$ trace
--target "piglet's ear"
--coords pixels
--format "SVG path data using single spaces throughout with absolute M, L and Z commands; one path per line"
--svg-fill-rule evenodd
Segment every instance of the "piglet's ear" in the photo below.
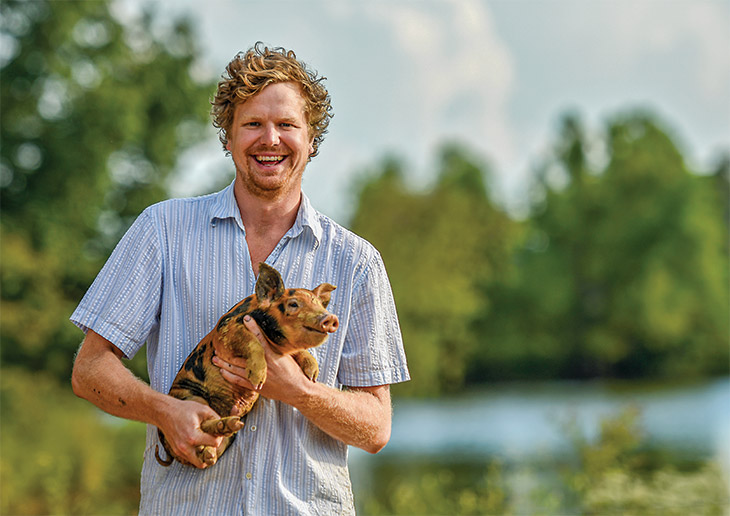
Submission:
M 326 308 L 330 302 L 331 292 L 337 288 L 329 283 L 323 283 L 316 287 L 312 292 L 321 300 L 324 307 Z
M 284 286 L 282 278 L 276 269 L 262 262 L 259 265 L 259 275 L 255 287 L 255 292 L 259 301 L 272 301 L 284 294 Z

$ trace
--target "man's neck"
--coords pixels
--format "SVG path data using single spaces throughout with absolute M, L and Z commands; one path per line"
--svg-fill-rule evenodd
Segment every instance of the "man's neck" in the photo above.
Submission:
M 252 194 L 237 181 L 234 190 L 236 200 L 246 232 L 246 238 L 251 256 L 253 271 L 258 271 L 258 263 L 265 260 L 273 250 L 281 239 L 295 223 L 301 200 L 301 189 L 268 200 Z

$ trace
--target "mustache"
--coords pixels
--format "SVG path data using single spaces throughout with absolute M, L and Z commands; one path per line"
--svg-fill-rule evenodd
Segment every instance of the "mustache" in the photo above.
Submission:
M 289 154 L 289 148 L 285 145 L 280 143 L 276 145 L 258 145 L 254 147 L 249 150 L 249 154 L 266 153 L 275 153 L 280 152 L 283 154 Z

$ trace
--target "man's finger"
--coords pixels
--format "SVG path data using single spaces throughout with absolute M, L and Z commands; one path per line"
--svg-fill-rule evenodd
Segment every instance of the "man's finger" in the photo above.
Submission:
M 247 370 L 244 368 L 236 366 L 215 356 L 213 358 L 213 362 L 220 370 L 222 377 L 228 382 L 245 388 L 258 391 L 262 386 L 254 386 L 247 378 Z
M 192 445 L 185 445 L 187 446 L 180 447 L 175 450 L 176 455 L 182 458 L 195 467 L 201 469 L 205 468 L 209 466 L 199 459 L 197 452 L 198 448 L 202 449 L 204 445 L 200 445 L 196 446 Z
M 235 374 L 228 370 L 224 366 L 220 370 L 223 377 L 227 382 L 249 389 L 258 391 L 260 389 L 250 383 L 245 377 Z
M 244 324 L 249 331 L 254 334 L 254 335 L 262 344 L 266 344 L 267 340 L 265 336 L 260 328 L 256 322 L 249 314 L 244 317 Z
M 214 365 L 220 368 L 222 372 L 226 372 L 242 377 L 246 377 L 246 368 L 239 366 L 233 364 L 222 359 L 215 355 L 212 360 Z

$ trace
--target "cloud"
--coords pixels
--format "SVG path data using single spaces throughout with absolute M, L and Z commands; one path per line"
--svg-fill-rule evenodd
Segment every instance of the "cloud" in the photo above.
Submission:
M 640 108 L 653 110 L 667 123 L 677 142 L 696 167 L 703 168 L 720 146 L 726 148 L 730 137 L 730 34 L 730 3 L 707 0 L 681 1 L 644 0 L 562 0 L 551 2 L 531 2 L 528 9 L 521 3 L 500 2 L 491 4 L 499 30 L 512 53 L 515 66 L 514 92 L 510 115 L 515 128 L 516 145 L 531 162 L 537 159 L 552 145 L 555 119 L 569 108 L 576 111 L 593 124 L 626 109 Z M 524 178 L 523 167 L 530 164 L 525 160 L 509 165 Z
M 604 31 L 613 34 L 611 38 L 604 34 L 604 41 L 625 60 L 639 65 L 646 56 L 670 55 L 689 49 L 695 56 L 693 70 L 676 70 L 680 73 L 689 73 L 696 77 L 703 93 L 717 100 L 727 100 L 727 92 L 730 85 L 730 9 L 726 3 L 699 0 L 694 2 L 636 2 L 612 4 L 599 3 L 600 8 L 593 10 L 594 14 L 603 20 Z
M 419 3 L 411 2 L 366 4 L 366 15 L 376 24 L 384 26 L 389 34 L 388 52 L 395 55 L 400 69 L 392 89 L 399 102 L 390 118 L 395 125 L 400 122 L 403 133 L 419 137 L 416 153 L 431 153 L 434 146 L 447 139 L 456 140 L 491 157 L 498 163 L 513 160 L 516 153 L 507 108 L 512 93 L 514 73 L 511 53 L 496 33 L 490 11 L 486 3 L 476 0 Z M 415 156 L 422 166 L 423 156 Z

